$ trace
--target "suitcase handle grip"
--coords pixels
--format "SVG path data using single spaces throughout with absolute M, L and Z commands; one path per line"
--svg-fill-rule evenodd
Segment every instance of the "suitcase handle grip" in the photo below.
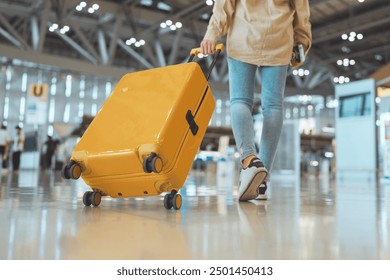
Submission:
M 192 55 L 196 56 L 201 53 L 201 48 L 193 48 L 190 53 L 191 57 Z M 223 52 L 224 50 L 224 45 L 222 44 L 217 44 L 215 48 L 216 52 L 217 51 Z
M 213 69 L 220 54 L 224 49 L 224 45 L 222 44 L 218 44 L 215 49 L 216 49 L 216 51 L 212 62 L 210 66 L 209 67 L 208 72 L 206 76 L 206 79 L 209 80 L 212 70 Z M 201 54 L 201 48 L 195 48 L 191 50 L 190 57 L 189 56 L 188 62 L 192 62 L 195 56 L 197 56 L 200 52 Z

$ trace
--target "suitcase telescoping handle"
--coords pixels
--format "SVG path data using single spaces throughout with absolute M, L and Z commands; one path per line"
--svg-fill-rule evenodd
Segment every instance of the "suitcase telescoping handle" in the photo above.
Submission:
M 224 45 L 222 44 L 217 44 L 215 48 L 216 51 L 212 62 L 208 69 L 208 72 L 206 76 L 206 79 L 209 80 L 209 78 L 219 56 L 222 51 L 223 53 L 224 47 Z M 188 62 L 192 62 L 195 56 L 196 56 L 201 53 L 201 48 L 195 48 L 191 50 L 189 60 L 188 58 Z

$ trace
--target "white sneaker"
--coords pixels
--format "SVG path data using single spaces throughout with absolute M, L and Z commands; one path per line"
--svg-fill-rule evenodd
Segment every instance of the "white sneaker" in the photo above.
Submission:
M 268 200 L 267 187 L 267 183 L 265 182 L 263 182 L 258 189 L 258 197 L 257 195 L 256 200 Z
M 253 158 L 247 168 L 242 168 L 240 176 L 240 184 L 238 192 L 239 197 L 239 201 L 246 201 L 254 199 L 259 195 L 258 189 L 265 179 L 268 173 L 261 160 L 257 158 Z

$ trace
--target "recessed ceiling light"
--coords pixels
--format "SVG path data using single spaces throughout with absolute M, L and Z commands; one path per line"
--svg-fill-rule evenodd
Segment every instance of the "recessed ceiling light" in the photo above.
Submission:
M 382 61 L 383 60 L 383 56 L 379 54 L 377 54 L 376 56 L 375 54 L 375 59 L 378 61 Z
M 341 48 L 342 52 L 346 53 L 350 53 L 351 51 L 351 49 L 345 46 L 344 46 Z

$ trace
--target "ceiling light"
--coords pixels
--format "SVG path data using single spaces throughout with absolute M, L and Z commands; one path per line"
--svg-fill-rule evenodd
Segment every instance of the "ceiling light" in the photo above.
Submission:
M 55 24 L 52 24 L 50 28 L 52 28 L 54 30 L 58 29 L 59 25 L 57 23 L 53 23 Z
M 94 3 L 91 7 L 88 8 L 88 13 L 92 14 L 93 13 L 99 9 L 100 8 L 99 4 Z M 81 11 L 85 8 L 87 7 L 87 3 L 84 1 L 83 1 L 78 4 L 80 5 L 77 5 L 75 9 L 80 12 Z
M 356 61 L 352 59 L 344 58 L 343 60 L 339 59 L 337 62 L 337 65 L 342 66 L 342 65 L 346 67 L 351 65 L 355 65 L 356 63 Z
M 383 56 L 379 54 L 377 54 L 376 56 L 375 54 L 375 59 L 378 61 L 382 61 L 383 60 Z
M 62 27 L 63 28 L 60 28 L 59 32 L 62 34 L 66 34 L 69 30 L 70 32 L 70 27 L 66 25 Z M 49 28 L 49 31 L 52 32 L 56 31 L 59 27 L 60 26 L 56 23 L 52 24 Z
M 206 0 L 206 4 L 210 6 L 213 5 L 214 1 L 212 0 Z
M 336 99 L 330 99 L 328 102 L 327 100 L 326 107 L 331 109 L 334 108 L 338 107 L 338 100 Z
M 335 130 L 336 129 L 329 127 L 325 127 L 321 130 L 324 132 L 333 132 L 334 134 Z M 334 153 L 332 152 L 326 152 L 325 151 L 324 156 L 328 158 L 332 158 L 334 157 Z
M 138 41 L 137 40 L 137 39 L 133 37 L 127 40 L 126 41 L 126 45 L 130 46 L 134 44 L 137 48 L 142 46 L 145 45 L 146 42 L 144 42 L 146 41 L 142 39 Z
M 158 2 L 157 4 L 157 8 L 161 10 L 170 12 L 172 10 L 171 6 L 163 2 Z
M 210 17 L 211 16 L 207 13 L 203 13 L 201 16 L 201 19 L 206 20 L 208 20 Z
M 333 81 L 335 82 L 333 83 L 345 84 L 343 83 L 348 83 L 350 82 L 350 78 L 349 77 L 341 76 L 339 77 L 334 77 Z
M 312 96 L 310 95 L 299 95 L 298 98 L 299 101 L 303 103 L 306 103 L 312 101 Z
M 310 74 L 310 71 L 309 70 L 300 68 L 301 69 L 294 69 L 292 73 L 293 75 L 297 76 L 297 75 L 301 77 L 306 76 Z
M 351 49 L 345 46 L 343 46 L 341 50 L 342 50 L 342 52 L 346 53 L 350 53 L 351 51 Z
M 358 35 L 356 32 L 352 31 L 348 34 L 350 35 L 346 34 L 342 34 L 341 37 L 344 40 L 350 40 L 348 41 L 353 42 L 357 39 L 359 40 L 363 39 L 363 34 L 359 33 Z
M 141 0 L 140 3 L 141 1 L 141 5 L 150 6 L 152 6 L 153 2 L 152 0 Z
M 182 28 L 183 24 L 181 22 L 177 22 L 175 23 L 171 20 L 167 20 L 167 21 L 160 23 L 160 28 L 162 28 L 163 29 L 168 27 L 173 31 L 177 29 Z

